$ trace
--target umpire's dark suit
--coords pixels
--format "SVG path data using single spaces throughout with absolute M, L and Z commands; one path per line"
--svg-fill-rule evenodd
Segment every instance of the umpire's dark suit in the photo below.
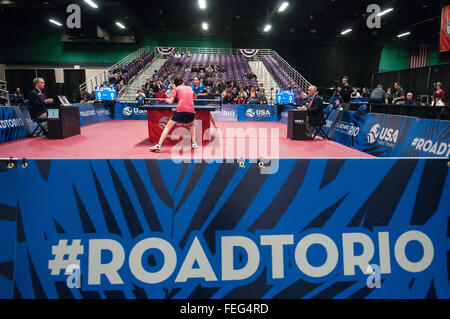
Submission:
M 36 119 L 40 118 L 40 117 L 43 119 L 47 118 L 42 115 L 46 114 L 48 106 L 45 102 L 46 97 L 45 96 L 43 92 L 41 92 L 36 88 L 34 88 L 30 93 L 29 95 L 30 115 L 32 119 Z
M 323 114 L 323 98 L 316 94 L 311 98 L 310 103 L 307 104 L 307 110 L 309 117 L 309 124 L 314 127 L 317 126 L 322 126 L 325 124 L 325 120 Z

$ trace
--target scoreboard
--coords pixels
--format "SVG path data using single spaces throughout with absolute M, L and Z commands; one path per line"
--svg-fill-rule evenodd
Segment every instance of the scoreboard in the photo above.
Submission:
M 115 101 L 117 96 L 117 93 L 115 88 L 109 87 L 95 87 L 95 99 L 99 101 Z

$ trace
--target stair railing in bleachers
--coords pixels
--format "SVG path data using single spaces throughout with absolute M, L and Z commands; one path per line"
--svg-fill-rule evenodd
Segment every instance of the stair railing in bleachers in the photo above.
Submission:
M 116 67 L 122 67 L 127 65 L 136 59 L 143 54 L 148 53 L 154 52 L 154 47 L 142 47 L 115 64 L 107 68 L 103 71 L 92 78 L 86 80 L 86 82 L 81 84 L 79 88 L 81 93 L 81 90 L 86 89 L 87 92 L 92 93 L 97 85 L 99 86 L 108 80 L 108 70 L 112 70 Z

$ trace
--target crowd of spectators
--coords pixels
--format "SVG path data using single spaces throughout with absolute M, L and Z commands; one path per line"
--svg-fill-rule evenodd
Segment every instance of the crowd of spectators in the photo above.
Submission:
M 399 81 L 394 81 L 393 88 L 389 87 L 385 89 L 382 84 L 378 84 L 376 88 L 370 90 L 366 87 L 360 88 L 352 87 L 348 82 L 348 77 L 345 76 L 342 80 L 341 84 L 337 86 L 332 103 L 341 104 L 347 110 L 351 102 L 360 100 L 376 104 L 383 104 L 406 105 L 413 106 L 418 105 L 445 106 L 445 93 L 440 82 L 434 83 L 434 90 L 430 96 L 430 99 L 426 101 L 417 101 L 413 93 L 414 92 L 406 92 Z
M 231 79 L 228 81 L 218 79 L 220 74 L 227 72 L 226 68 L 221 66 L 217 62 L 213 63 L 211 62 L 207 65 L 194 65 L 186 69 L 185 72 L 199 74 L 192 78 L 192 87 L 198 98 L 199 99 L 209 99 L 220 100 L 225 104 L 268 104 L 268 102 L 262 82 L 258 88 L 251 86 L 245 86 L 242 80 L 245 78 L 249 80 L 258 78 L 252 71 L 244 73 L 242 79 Z M 146 83 L 142 85 L 140 89 L 136 94 L 136 101 L 143 104 L 141 96 L 145 99 L 170 98 L 174 87 L 174 78 L 179 77 L 178 73 L 181 66 L 179 61 L 173 65 L 161 75 L 156 70 L 151 78 L 147 79 Z M 190 52 L 182 53 L 177 52 L 174 57 L 190 57 Z

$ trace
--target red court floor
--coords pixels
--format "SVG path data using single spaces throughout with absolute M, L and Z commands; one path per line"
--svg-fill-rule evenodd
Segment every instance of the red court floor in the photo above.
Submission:
M 157 159 L 172 158 L 172 146 L 163 145 L 161 153 L 149 153 L 150 142 L 148 140 L 147 121 L 125 120 L 127 121 L 111 121 L 91 125 L 81 128 L 81 135 L 76 136 L 62 140 L 50 140 L 44 137 L 30 138 L 12 142 L 0 144 L 0 158 L 57 159 L 143 159 Z M 315 158 L 344 158 L 373 157 L 362 152 L 348 148 L 335 142 L 318 138 L 314 141 L 293 141 L 287 138 L 287 126 L 280 123 L 258 122 L 219 122 L 218 126 L 224 137 L 218 138 L 213 150 L 212 145 L 200 149 L 185 156 L 191 156 L 195 158 Z M 237 129 L 241 129 L 247 132 L 247 136 L 242 137 Z M 238 138 L 231 137 L 229 133 L 234 130 Z M 263 136 L 265 131 L 268 136 Z M 263 151 L 267 147 L 267 151 Z

